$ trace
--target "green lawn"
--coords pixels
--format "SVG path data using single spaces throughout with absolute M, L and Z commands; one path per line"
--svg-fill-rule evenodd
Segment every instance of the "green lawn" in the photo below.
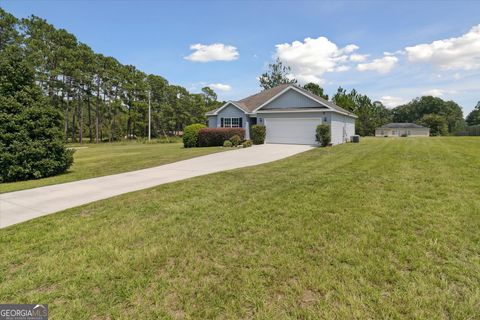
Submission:
M 317 149 L 274 163 L 195 178 L 113 198 L 48 216 L 0 230 L 0 302 L 5 303 L 48 303 L 52 319 L 328 319 L 480 319 L 480 139 L 476 137 L 363 139 L 362 143 Z
M 122 143 L 112 143 L 75 145 L 69 146 L 77 148 L 74 157 L 74 163 L 67 173 L 52 177 L 42 179 L 0 184 L 0 193 L 8 192 L 79 180 L 147 168 L 216 152 L 225 151 L 218 147 L 206 148 L 183 148 L 183 144 L 179 143 L 152 143 L 124 142 Z

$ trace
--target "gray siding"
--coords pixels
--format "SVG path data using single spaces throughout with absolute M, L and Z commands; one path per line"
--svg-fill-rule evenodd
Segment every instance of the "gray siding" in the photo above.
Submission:
M 213 128 L 217 127 L 217 116 L 208 116 L 207 120 L 208 122 L 208 127 Z
M 214 117 L 209 117 L 209 127 L 221 127 L 221 118 L 237 117 L 241 117 L 242 119 L 242 125 L 245 130 L 246 137 L 248 140 L 250 136 L 249 133 L 249 123 L 247 119 L 247 117 L 244 112 L 235 106 L 231 104 L 229 104 L 223 109 L 219 112 L 217 116 L 214 116 L 215 120 L 210 121 L 210 119 Z
M 300 108 L 305 107 L 309 108 L 316 107 L 320 107 L 324 106 L 317 102 L 294 90 L 290 89 L 263 107 L 262 110 L 276 108 Z
M 344 115 L 336 113 L 332 113 L 331 124 L 330 122 L 331 128 L 331 138 L 334 145 L 343 143 L 349 141 L 350 137 L 355 134 L 355 119 L 351 117 Z

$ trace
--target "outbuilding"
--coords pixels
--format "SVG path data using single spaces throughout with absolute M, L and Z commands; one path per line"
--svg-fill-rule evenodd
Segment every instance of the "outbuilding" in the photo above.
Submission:
M 423 136 L 428 137 L 430 134 L 430 129 L 426 127 L 412 123 L 390 123 L 380 127 L 375 130 L 375 136 L 380 137 L 386 137 L 415 136 Z

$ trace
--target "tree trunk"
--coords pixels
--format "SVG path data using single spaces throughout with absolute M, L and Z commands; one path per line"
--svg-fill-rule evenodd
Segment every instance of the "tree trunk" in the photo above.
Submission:
M 79 94 L 77 99 L 78 101 L 79 122 L 79 143 L 83 144 L 83 110 L 81 100 L 81 95 Z
M 128 111 L 127 128 L 127 138 L 130 138 L 131 130 L 131 108 L 132 107 L 128 106 Z
M 76 116 L 76 112 L 75 107 L 73 107 L 72 114 L 72 122 L 71 135 L 72 143 L 76 142 L 75 138 L 75 134 L 76 128 L 75 129 Z M 75 106 L 75 104 L 72 105 Z
M 68 133 L 69 128 L 68 124 L 69 120 L 69 93 L 67 93 L 67 100 L 65 104 L 65 111 L 64 128 L 64 134 L 66 142 L 68 142 Z M 63 101 L 63 96 L 62 99 Z
M 92 123 L 91 114 L 91 105 L 90 96 L 88 93 L 87 98 L 88 113 L 88 117 L 89 135 L 89 142 L 92 143 L 93 141 Z
M 98 143 L 99 141 L 99 118 L 100 100 L 100 81 L 98 81 L 97 90 L 97 97 L 96 112 L 96 116 L 95 114 L 96 119 L 95 128 L 95 142 Z
M 103 124 L 103 113 L 100 113 L 99 120 L 100 139 L 100 141 L 103 141 L 103 132 L 102 128 Z M 103 93 L 103 106 L 105 106 L 106 102 L 106 95 L 107 94 Z

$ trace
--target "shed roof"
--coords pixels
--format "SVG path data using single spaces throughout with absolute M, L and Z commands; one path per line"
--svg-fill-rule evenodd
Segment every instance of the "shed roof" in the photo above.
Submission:
M 413 123 L 388 123 L 390 124 L 386 124 L 378 128 L 381 128 L 379 129 L 388 128 L 396 128 L 400 129 L 413 128 L 427 128 Z

